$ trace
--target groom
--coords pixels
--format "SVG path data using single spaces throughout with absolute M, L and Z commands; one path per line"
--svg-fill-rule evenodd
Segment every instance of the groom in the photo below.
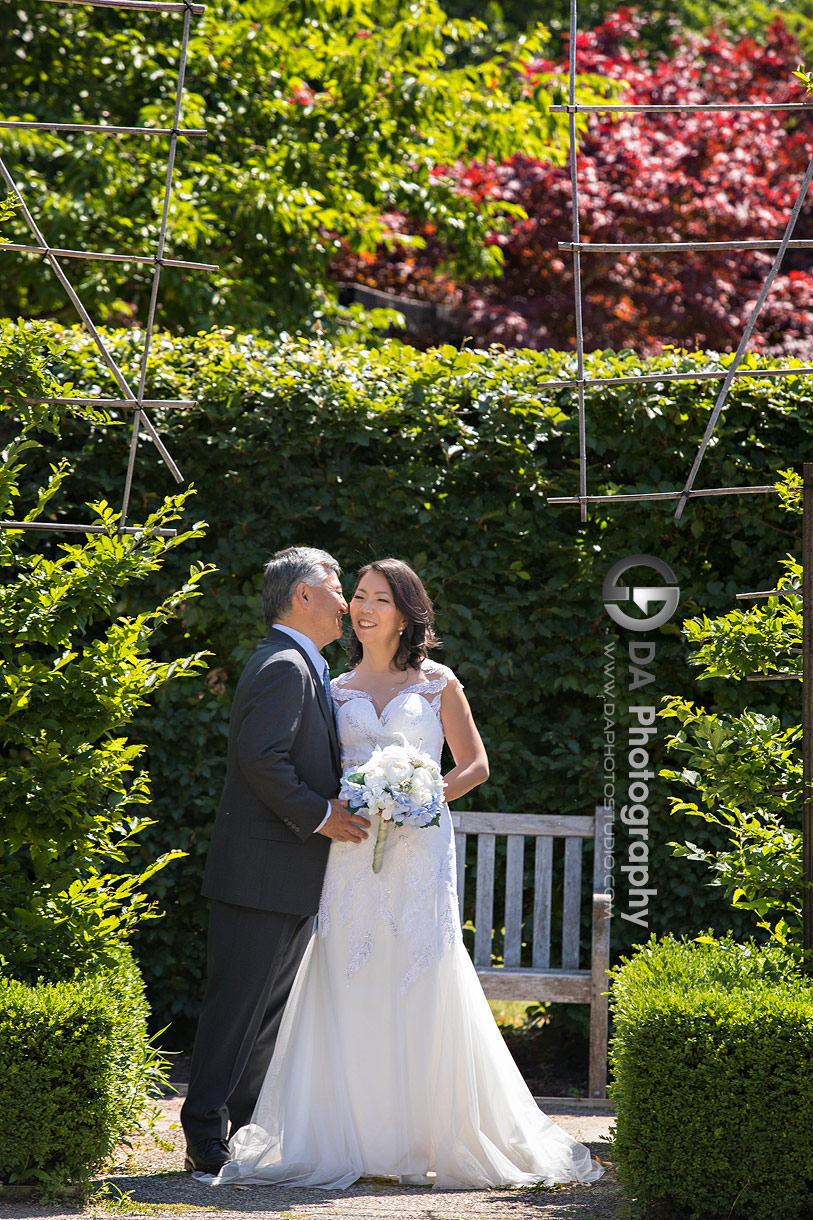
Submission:
M 328 668 L 319 651 L 339 636 L 347 607 L 339 580 L 340 567 L 326 551 L 294 547 L 276 553 L 264 569 L 263 604 L 268 631 L 239 679 L 231 710 L 226 778 L 207 859 L 202 893 L 210 899 L 207 983 L 192 1058 L 188 1093 L 180 1115 L 187 1143 L 186 1170 L 216 1173 L 230 1158 L 226 1135 L 249 1122 L 274 1049 L 284 1006 L 314 925 L 331 839 L 358 843 L 367 837 L 368 819 L 349 812 L 346 802 L 336 799 L 340 780 L 340 755 L 329 690 Z

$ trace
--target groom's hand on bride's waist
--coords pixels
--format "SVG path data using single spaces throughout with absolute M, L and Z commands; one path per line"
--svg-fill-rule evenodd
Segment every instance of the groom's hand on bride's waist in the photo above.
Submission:
M 334 799 L 329 802 L 330 806 L 330 814 L 325 823 L 319 828 L 318 833 L 336 841 L 360 843 L 368 837 L 367 830 L 370 826 L 370 820 L 360 813 L 351 813 L 345 800 Z

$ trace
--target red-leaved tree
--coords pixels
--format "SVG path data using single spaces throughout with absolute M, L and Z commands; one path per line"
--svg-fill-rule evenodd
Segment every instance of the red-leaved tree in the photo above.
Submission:
M 578 163 L 579 209 L 582 239 L 601 243 L 780 239 L 813 149 L 808 112 L 779 111 L 595 115 L 580 145 Z M 576 345 L 572 258 L 557 243 L 572 240 L 569 170 L 517 155 L 509 163 L 458 165 L 459 189 L 474 198 L 519 203 L 528 215 L 508 233 L 491 237 L 504 251 L 504 274 L 498 281 L 457 284 L 443 271 L 443 254 L 430 229 L 419 229 L 428 242 L 424 250 L 381 251 L 365 260 L 344 259 L 336 268 L 337 277 L 459 307 L 465 331 L 478 342 L 566 350 Z M 627 348 L 653 354 L 667 344 L 724 351 L 735 348 L 775 254 L 763 251 L 703 252 L 585 253 L 581 260 L 585 342 L 588 349 Z M 649 56 L 636 44 L 646 16 L 622 7 L 595 30 L 578 35 L 577 69 L 625 83 L 622 101 L 640 104 L 776 102 L 805 100 L 804 89 L 793 77 L 801 53 L 779 19 L 770 26 L 762 43 L 711 32 L 702 37 L 684 33 L 671 56 Z M 763 310 L 752 343 L 753 350 L 813 357 L 813 251 L 789 251 Z M 813 237 L 813 203 L 806 202 L 794 236 Z M 529 75 L 566 67 L 548 61 L 528 66 Z M 406 216 L 389 218 L 392 227 L 415 233 Z

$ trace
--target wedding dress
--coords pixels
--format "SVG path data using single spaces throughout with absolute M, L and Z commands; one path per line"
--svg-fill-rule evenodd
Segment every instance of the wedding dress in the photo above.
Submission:
M 595 1180 L 604 1172 L 586 1150 L 538 1109 L 502 1039 L 462 941 L 456 894 L 454 845 L 450 814 L 445 806 L 439 827 L 390 827 L 380 873 L 371 870 L 376 827 L 361 845 L 332 842 L 316 930 L 298 973 L 282 1021 L 275 1052 L 250 1125 L 237 1132 L 231 1143 L 233 1158 L 213 1181 L 346 1188 L 363 1175 L 396 1175 L 403 1181 L 432 1183 L 436 1189 L 518 1186 Z M 345 771 L 367 760 L 375 746 L 406 741 L 439 761 L 443 742 L 439 703 L 446 683 L 457 681 L 450 669 L 427 661 L 422 668 L 425 681 L 401 691 L 378 715 L 369 694 L 346 685 L 352 674 L 343 674 L 332 686 Z

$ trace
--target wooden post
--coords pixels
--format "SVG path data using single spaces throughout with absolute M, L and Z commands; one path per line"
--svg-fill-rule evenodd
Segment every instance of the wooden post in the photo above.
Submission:
M 597 806 L 595 810 L 594 868 L 593 889 L 593 928 L 591 962 L 591 992 L 588 1094 L 591 1099 L 607 1098 L 608 1010 L 608 996 L 610 981 L 607 973 L 610 966 L 611 896 L 609 889 L 611 882 L 613 827 L 613 809 L 608 806 Z
M 813 463 L 803 463 L 802 612 L 803 669 L 802 700 L 803 800 L 802 833 L 803 895 L 803 946 L 805 953 L 805 971 L 813 975 L 813 890 L 810 885 L 813 880 Z

